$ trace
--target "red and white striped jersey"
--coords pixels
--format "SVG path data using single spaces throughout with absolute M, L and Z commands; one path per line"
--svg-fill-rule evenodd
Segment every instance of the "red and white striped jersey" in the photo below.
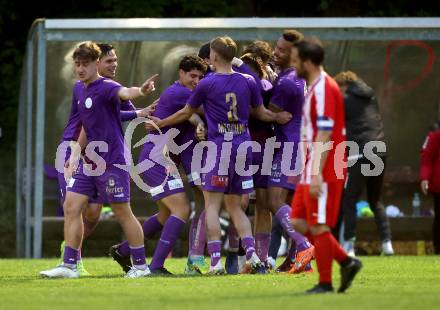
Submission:
M 306 184 L 310 184 L 312 175 L 312 163 L 313 153 L 317 147 L 312 145 L 315 142 L 318 131 L 323 130 L 327 130 L 332 131 L 330 142 L 332 142 L 332 147 L 328 154 L 323 171 L 323 178 L 324 182 L 344 181 L 346 173 L 345 136 L 345 122 L 343 98 L 336 82 L 328 74 L 323 71 L 319 77 L 309 87 L 306 96 L 302 114 L 301 145 L 305 168 L 301 177 L 301 183 Z

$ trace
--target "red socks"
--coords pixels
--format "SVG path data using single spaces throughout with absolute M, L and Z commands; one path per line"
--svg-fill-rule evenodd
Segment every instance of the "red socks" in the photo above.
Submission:
M 333 244 L 331 239 L 332 235 L 328 232 L 327 232 L 314 236 L 315 256 L 316 261 L 319 274 L 319 284 L 332 284 L 332 279 L 331 275 L 332 271 L 333 251 Z
M 332 280 L 331 276 L 332 272 L 332 262 L 334 258 L 338 263 L 340 263 L 347 259 L 348 256 L 330 232 L 326 232 L 321 234 L 313 236 L 314 243 L 315 249 L 315 257 L 320 277 L 320 283 L 326 283 L 331 284 Z

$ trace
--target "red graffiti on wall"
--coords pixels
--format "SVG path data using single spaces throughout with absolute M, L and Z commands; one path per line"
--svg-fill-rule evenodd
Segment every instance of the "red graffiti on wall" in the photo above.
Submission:
M 429 75 L 432 70 L 433 65 L 435 61 L 436 56 L 434 51 L 431 46 L 421 41 L 413 40 L 403 40 L 391 42 L 388 46 L 386 53 L 386 57 L 384 67 L 384 82 L 385 88 L 383 94 L 385 97 L 389 95 L 394 92 L 411 89 L 419 84 Z M 415 46 L 424 49 L 427 53 L 428 58 L 424 66 L 419 75 L 412 79 L 402 84 L 390 84 L 390 70 L 392 55 L 398 48 L 404 46 Z

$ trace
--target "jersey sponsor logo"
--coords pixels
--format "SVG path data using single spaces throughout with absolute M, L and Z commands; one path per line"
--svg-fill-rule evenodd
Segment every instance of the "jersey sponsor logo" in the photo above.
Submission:
M 150 194 L 153 196 L 155 196 L 164 192 L 164 187 L 161 185 L 150 189 Z
M 253 180 L 251 179 L 252 180 L 247 180 L 242 182 L 242 189 L 249 189 L 254 187 Z
M 213 175 L 211 179 L 211 185 L 217 187 L 227 187 L 229 181 L 229 177 L 225 176 L 219 176 Z
M 114 197 L 117 198 L 123 198 L 124 197 L 124 193 L 119 193 L 121 194 L 115 194 Z
M 106 193 L 109 194 L 114 194 L 123 193 L 123 187 L 111 187 L 107 186 L 106 189 Z
M 73 187 L 74 183 L 75 183 L 75 179 L 74 178 L 70 178 L 68 182 L 67 187 L 69 187 L 69 188 Z
M 179 188 L 183 188 L 183 183 L 181 179 L 176 179 L 172 180 L 169 180 L 168 182 L 168 186 L 170 190 L 178 189 Z
M 192 173 L 187 175 L 188 181 L 190 182 L 194 182 L 198 180 L 200 180 L 200 174 L 197 172 L 192 172 Z
M 92 107 L 93 103 L 91 98 L 89 96 L 85 101 L 85 106 L 88 110 L 89 109 Z
M 280 178 L 282 177 L 281 166 L 280 164 L 274 163 L 272 166 L 271 173 L 270 177 L 272 181 L 276 182 L 280 182 Z
M 109 178 L 108 183 L 109 187 L 114 187 L 115 186 L 115 182 L 114 178 Z

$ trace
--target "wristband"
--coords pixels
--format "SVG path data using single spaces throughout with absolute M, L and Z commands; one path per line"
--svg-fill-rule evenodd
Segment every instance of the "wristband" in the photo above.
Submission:
M 138 89 L 140 96 L 146 96 L 146 95 L 142 90 L 140 86 Z

